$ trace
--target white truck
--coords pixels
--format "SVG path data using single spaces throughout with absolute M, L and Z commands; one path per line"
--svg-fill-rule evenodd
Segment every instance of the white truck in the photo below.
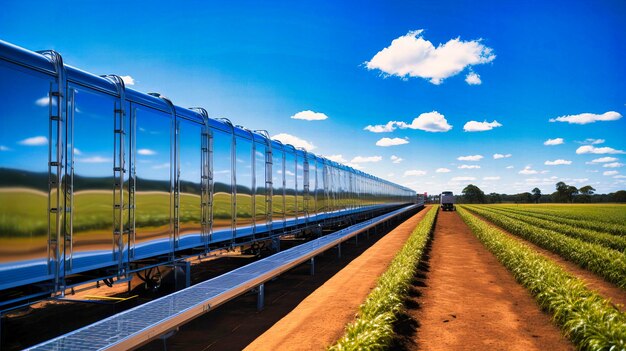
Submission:
M 440 204 L 443 212 L 444 211 L 450 211 L 455 210 L 455 198 L 452 192 L 450 191 L 445 191 L 441 193 L 440 198 Z

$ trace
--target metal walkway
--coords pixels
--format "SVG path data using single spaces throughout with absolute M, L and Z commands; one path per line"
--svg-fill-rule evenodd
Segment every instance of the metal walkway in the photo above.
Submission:
M 411 205 L 343 229 L 246 265 L 222 275 L 123 312 L 77 330 L 34 346 L 28 350 L 129 350 L 173 329 L 226 302 L 259 286 L 260 298 L 262 298 L 263 283 L 331 248 L 391 218 L 417 208 L 417 205 Z

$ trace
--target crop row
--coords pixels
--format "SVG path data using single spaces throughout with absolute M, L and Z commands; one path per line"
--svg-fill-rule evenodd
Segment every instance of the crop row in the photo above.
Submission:
M 347 326 L 344 336 L 331 346 L 329 350 L 363 350 L 384 349 L 389 347 L 394 337 L 393 323 L 396 321 L 398 313 L 403 309 L 403 301 L 409 290 L 411 283 L 435 222 L 438 211 L 438 206 L 432 206 L 429 211 L 414 230 L 407 242 L 393 260 L 387 270 L 379 279 L 376 286 L 368 296 L 365 302 L 360 306 L 358 315 L 356 320 Z
M 532 215 L 505 210 L 498 207 L 489 206 L 481 208 L 504 215 L 508 217 L 522 221 L 531 225 L 555 231 L 571 237 L 580 239 L 584 241 L 601 245 L 615 250 L 624 251 L 626 250 L 626 237 L 623 237 L 582 228 L 560 223 L 560 218 L 554 218 L 550 220 L 539 218 Z
M 501 205 L 502 207 L 519 208 L 529 211 L 552 214 L 561 217 L 572 219 L 580 219 L 582 218 L 595 221 L 599 223 L 611 223 L 623 225 L 626 221 L 626 206 L 619 204 L 611 204 L 595 205 L 583 204 L 579 205 L 575 204 L 562 205 L 540 205 L 531 204 L 527 205 Z
M 501 263 L 509 269 L 518 281 L 529 290 L 541 307 L 548 311 L 564 332 L 580 349 L 589 350 L 626 350 L 626 315 L 618 310 L 608 301 L 596 293 L 586 288 L 583 282 L 567 273 L 555 263 L 532 250 L 527 246 L 510 238 L 498 229 L 491 227 L 468 212 L 464 208 L 460 208 L 458 212 L 481 242 L 496 256 Z
M 621 236 L 626 236 L 626 225 L 608 222 L 602 222 L 590 217 L 586 218 L 583 214 L 578 215 L 576 219 L 568 218 L 561 215 L 561 213 L 557 213 L 550 211 L 543 211 L 531 210 L 524 207 L 517 208 L 506 206 L 495 206 L 493 207 L 502 210 L 534 217 L 547 220 L 553 221 L 579 228 L 583 228 L 600 232 L 604 232 Z
M 551 230 L 536 227 L 515 219 L 508 218 L 504 215 L 487 210 L 484 206 L 473 206 L 466 208 L 482 216 L 488 220 L 508 231 L 529 241 L 543 248 L 558 254 L 564 258 L 603 277 L 607 280 L 614 283 L 622 288 L 626 288 L 626 255 L 621 252 L 604 247 L 600 245 L 582 241 Z

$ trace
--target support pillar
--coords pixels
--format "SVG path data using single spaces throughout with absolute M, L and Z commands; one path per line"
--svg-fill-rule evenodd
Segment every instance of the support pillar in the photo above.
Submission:
M 310 260 L 310 274 L 312 277 L 315 273 L 315 257 L 312 257 Z
M 258 287 L 257 309 L 258 311 L 262 311 L 264 307 L 264 284 L 260 284 Z

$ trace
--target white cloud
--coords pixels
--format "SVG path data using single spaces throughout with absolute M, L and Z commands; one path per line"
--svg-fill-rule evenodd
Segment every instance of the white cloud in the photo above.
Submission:
M 395 130 L 396 129 L 395 124 L 398 122 L 393 121 L 389 121 L 387 124 L 383 125 L 369 125 L 364 128 L 364 130 L 368 130 L 368 131 L 376 133 L 391 132 Z
M 292 135 L 285 133 L 281 133 L 276 135 L 271 138 L 281 142 L 284 144 L 288 144 L 292 145 L 297 148 L 303 148 L 307 151 L 315 150 L 316 146 L 310 142 Z
M 480 40 L 468 41 L 462 41 L 458 38 L 452 39 L 444 44 L 440 44 L 436 47 L 429 41 L 423 39 L 422 34 L 423 30 L 415 30 L 393 40 L 390 45 L 377 53 L 366 65 L 367 69 L 372 70 L 377 69 L 388 75 L 394 75 L 402 78 L 417 77 L 428 79 L 433 84 L 441 84 L 443 80 L 459 73 L 468 67 L 479 64 L 484 64 L 492 61 L 496 58 L 491 49 L 483 45 Z
M 382 138 L 376 142 L 376 145 L 379 146 L 386 147 L 400 145 L 409 143 L 408 138 L 403 139 L 401 138 L 388 138 L 384 137 L 386 138 Z
M 0 145 L 0 151 L 11 151 L 11 149 L 3 145 Z
M 35 103 L 38 106 L 43 106 L 41 107 L 48 106 L 50 100 L 48 96 L 44 96 L 36 100 Z
M 603 172 L 603 175 L 606 176 L 611 176 L 619 174 L 619 172 L 614 170 L 610 171 L 607 171 Z
M 518 172 L 520 174 L 527 175 L 536 174 L 539 172 L 530 168 L 532 167 L 528 166 L 526 166 L 524 169 Z
M 622 179 L 626 178 L 626 176 L 624 175 L 617 175 L 613 176 L 613 178 L 618 179 Z
M 165 169 L 170 167 L 170 163 L 163 163 L 161 164 L 155 165 L 150 168 L 154 169 Z M 215 171 L 214 174 L 229 174 L 230 172 L 230 170 L 223 170 L 219 171 Z
M 345 159 L 342 154 L 335 154 L 337 155 L 333 155 L 323 156 L 330 160 L 336 162 L 346 164 L 344 163 L 348 163 L 348 160 Z
M 593 144 L 591 145 L 601 144 L 605 142 L 605 139 L 598 139 L 588 138 L 583 141 L 581 141 L 576 143 L 585 144 Z
M 466 156 L 461 156 L 457 158 L 457 160 L 462 161 L 479 161 L 484 157 L 481 155 L 470 155 Z
M 622 163 L 617 162 L 613 162 L 611 163 L 606 163 L 602 166 L 605 168 L 617 168 L 622 167 L 625 165 Z
M 472 85 L 480 85 L 482 82 L 479 75 L 473 72 L 469 72 L 466 76 L 465 81 L 467 84 Z
M 500 127 L 503 125 L 501 124 L 495 120 L 493 122 L 489 122 L 485 121 L 484 122 L 472 121 L 467 122 L 463 127 L 464 131 L 469 132 L 479 132 L 492 130 L 493 128 Z
M 77 148 L 73 148 L 74 154 L 75 155 L 82 155 L 82 152 Z
M 463 169 L 480 169 L 481 167 L 482 166 L 474 165 L 466 165 L 464 164 L 459 166 L 456 168 Z
M 447 173 L 451 172 L 451 170 L 447 168 L 438 168 L 436 171 L 436 173 Z
M 461 176 L 459 177 L 454 177 L 453 176 L 452 181 L 472 181 L 477 179 L 474 177 L 467 177 Z
M 500 180 L 501 177 L 499 176 L 486 176 L 488 177 L 484 177 L 483 180 L 487 181 L 491 181 Z
M 297 113 L 291 116 L 291 119 L 305 120 L 310 121 L 320 120 L 324 120 L 328 119 L 328 116 L 323 113 L 320 113 L 309 110 L 305 110 Z
M 122 80 L 123 80 L 125 85 L 128 86 L 133 86 L 135 83 L 135 79 L 129 75 L 125 75 L 127 76 L 121 76 Z
M 452 129 L 454 127 L 448 123 L 444 115 L 436 111 L 431 111 L 433 112 L 422 113 L 409 124 L 402 122 L 396 122 L 397 126 L 402 129 L 417 129 L 430 132 L 446 132 Z
M 613 162 L 618 161 L 618 158 L 612 157 L 600 157 L 602 158 L 595 159 L 587 163 L 602 163 Z
M 544 162 L 544 165 L 552 166 L 559 165 L 569 165 L 573 162 L 569 160 L 560 159 L 556 159 L 558 160 L 550 161 L 548 160 Z
M 567 122 L 567 123 L 584 125 L 585 124 L 594 123 L 598 121 L 612 121 L 620 119 L 623 116 L 617 112 L 613 111 L 609 111 L 602 114 L 584 113 L 576 115 L 570 115 L 562 116 L 548 120 L 551 122 Z
M 493 154 L 493 159 L 496 159 L 509 158 L 513 155 L 509 154 L 503 154 L 495 153 L 497 154 Z
M 99 156 L 93 156 L 95 157 L 79 158 L 75 161 L 82 163 L 107 163 L 112 162 L 112 159 Z
M 427 172 L 422 170 L 406 170 L 403 175 L 404 177 L 411 176 L 422 176 L 427 174 Z
M 137 152 L 139 155 L 147 156 L 154 155 L 157 153 L 155 151 L 148 149 L 141 149 L 137 150 Z
M 36 146 L 47 145 L 48 141 L 47 137 L 43 136 L 34 136 L 36 137 L 32 137 L 19 141 L 18 144 L 28 146 Z
M 564 143 L 564 139 L 562 138 L 556 138 L 554 139 L 550 139 L 546 140 L 543 144 L 547 146 L 549 146 L 560 145 Z
M 378 162 L 382 160 L 382 157 L 380 156 L 371 156 L 367 157 L 363 156 L 356 156 L 349 162 L 354 163 L 363 163 L 374 162 Z
M 397 164 L 402 162 L 403 160 L 403 159 L 395 155 L 392 155 L 390 158 L 390 161 L 391 159 L 392 163 Z
M 510 165 L 505 168 L 507 169 L 512 169 L 515 167 L 511 165 Z
M 621 150 L 617 150 L 609 147 L 595 147 L 591 145 L 583 145 L 585 146 L 580 146 L 576 151 L 577 154 L 585 154 L 589 153 L 594 154 L 624 154 L 625 152 Z

